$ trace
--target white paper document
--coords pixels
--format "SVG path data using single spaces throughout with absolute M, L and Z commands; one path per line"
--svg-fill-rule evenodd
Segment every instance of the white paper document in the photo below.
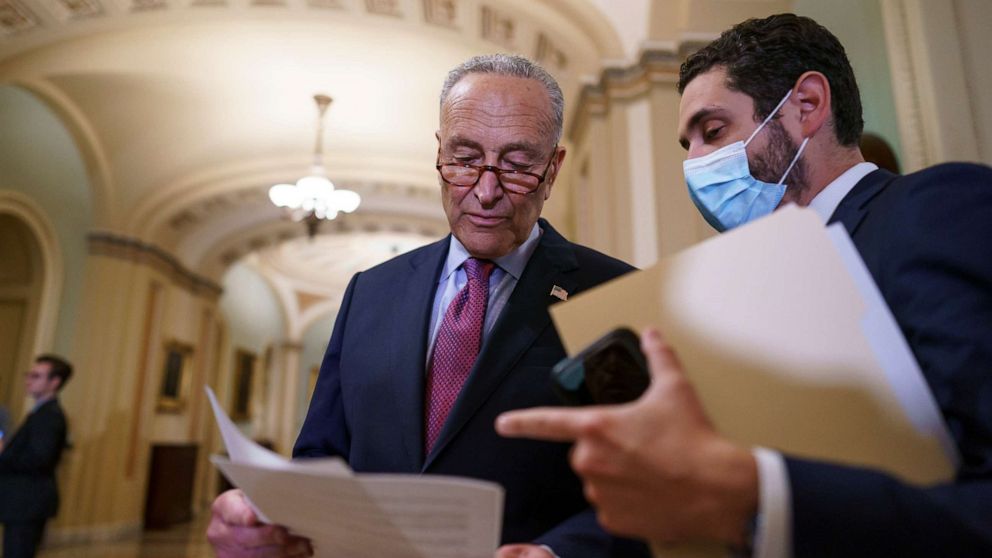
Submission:
M 906 341 L 845 230 L 838 225 L 826 229 L 813 210 L 785 207 L 768 217 L 692 247 L 648 269 L 624 277 L 552 307 L 551 313 L 570 355 L 615 327 L 659 327 L 678 354 L 707 412 L 720 432 L 744 445 L 774 448 L 795 456 L 877 468 L 914 483 L 925 484 L 951 480 L 957 457 L 953 441 Z
M 492 558 L 499 542 L 503 503 L 503 489 L 497 484 L 462 478 L 414 475 L 354 474 L 342 460 L 334 458 L 291 461 L 257 445 L 242 434 L 220 407 L 212 391 L 206 388 L 230 458 L 214 456 L 210 459 L 234 485 L 242 489 L 263 521 L 285 525 L 291 532 L 311 539 L 317 558 Z

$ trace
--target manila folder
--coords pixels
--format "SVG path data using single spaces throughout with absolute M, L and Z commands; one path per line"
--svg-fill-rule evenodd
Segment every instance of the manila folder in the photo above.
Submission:
M 927 484 L 952 479 L 956 457 L 954 446 L 912 353 L 845 230 L 839 224 L 826 229 L 813 210 L 785 207 L 770 216 L 690 248 L 647 269 L 626 276 L 553 307 L 551 313 L 570 355 L 618 325 L 638 330 L 656 325 L 675 349 L 708 414 L 719 432 L 742 444 L 772 448 L 795 456 L 880 469 L 912 483 Z

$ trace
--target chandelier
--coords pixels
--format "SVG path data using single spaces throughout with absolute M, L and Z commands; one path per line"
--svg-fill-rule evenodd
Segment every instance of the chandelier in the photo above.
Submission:
M 307 228 L 308 236 L 312 238 L 322 220 L 331 220 L 336 218 L 339 212 L 351 213 L 358 207 L 361 201 L 359 194 L 350 190 L 336 188 L 327 177 L 323 162 L 323 142 L 324 116 L 333 99 L 325 94 L 315 94 L 314 99 L 318 108 L 318 123 L 313 162 L 310 173 L 296 181 L 295 185 L 283 183 L 272 186 L 269 190 L 269 197 L 273 204 L 288 211 L 293 220 L 304 223 Z

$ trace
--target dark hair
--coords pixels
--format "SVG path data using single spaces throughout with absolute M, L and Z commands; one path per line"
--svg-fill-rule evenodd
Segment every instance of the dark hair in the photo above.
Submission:
M 71 376 L 73 371 L 72 365 L 64 359 L 58 356 L 50 354 L 45 354 L 38 356 L 35 360 L 36 363 L 44 363 L 49 365 L 49 380 L 56 377 L 60 379 L 60 383 L 58 388 L 59 392 L 65 385 Z
M 722 33 L 719 38 L 687 58 L 680 68 L 678 90 L 680 95 L 692 79 L 717 67 L 724 68 L 728 74 L 727 87 L 745 94 L 753 99 L 755 107 L 755 121 L 763 120 L 805 71 L 817 71 L 826 76 L 830 86 L 835 136 L 842 146 L 857 146 L 863 127 L 862 109 L 860 95 L 853 71 L 843 47 L 835 36 L 812 19 L 794 14 L 778 14 L 762 19 L 749 19 Z

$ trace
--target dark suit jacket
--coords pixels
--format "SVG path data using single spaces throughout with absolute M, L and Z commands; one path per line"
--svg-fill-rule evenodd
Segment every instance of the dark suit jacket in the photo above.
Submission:
M 795 556 L 992 556 L 992 168 L 967 164 L 945 164 L 902 177 L 879 169 L 862 179 L 841 203 L 830 221 L 843 222 L 914 352 L 963 458 L 954 483 L 926 488 L 911 487 L 878 472 L 787 458 L 793 505 Z
M 55 475 L 55 469 L 66 443 L 67 426 L 64 414 L 57 400 L 53 399 L 44 403 L 27 417 L 23 425 L 6 444 L 0 455 L 0 522 L 41 520 L 55 515 L 58 508 L 58 496 Z
M 425 456 L 422 449 L 426 360 L 429 322 L 438 279 L 450 245 L 448 238 L 398 257 L 353 277 L 344 295 L 307 416 L 293 452 L 296 457 L 339 455 L 357 471 L 415 473 L 465 476 L 497 482 L 506 489 L 502 542 L 534 542 L 549 545 L 564 558 L 575 557 L 647 555 L 644 547 L 610 537 L 603 532 L 583 496 L 581 485 L 566 460 L 569 445 L 499 437 L 494 430 L 495 417 L 507 410 L 559 403 L 550 388 L 549 369 L 566 354 L 546 308 L 557 300 L 549 294 L 555 284 L 572 295 L 632 270 L 630 265 L 567 241 L 542 219 L 543 236 L 491 332 L 432 452 Z

